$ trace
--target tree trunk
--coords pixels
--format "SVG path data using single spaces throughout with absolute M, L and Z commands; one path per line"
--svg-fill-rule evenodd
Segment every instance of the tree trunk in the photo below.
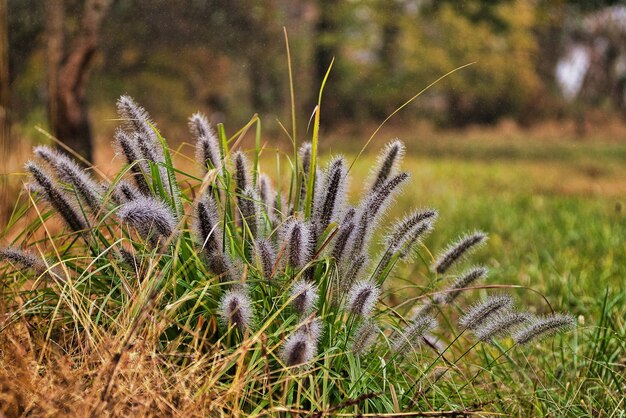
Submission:
M 0 155 L 2 155 L 0 166 L 0 221 L 3 226 L 6 222 L 6 215 L 5 211 L 8 207 L 9 202 L 7 200 L 9 196 L 8 189 L 8 167 L 10 144 L 10 101 L 9 78 L 8 24 L 7 13 L 7 0 L 0 0 Z
M 59 140 L 87 160 L 92 162 L 92 138 L 85 95 L 85 90 L 89 72 L 89 68 L 98 45 L 98 39 L 102 21 L 110 6 L 112 0 L 87 0 L 84 7 L 84 11 L 80 30 L 69 53 L 58 70 L 52 74 L 53 66 L 49 74 L 50 78 L 51 94 L 49 101 L 52 128 L 55 135 Z M 62 38 L 62 27 L 58 30 L 59 18 L 62 26 L 63 0 L 53 0 L 49 6 L 52 13 L 49 17 L 50 35 L 54 35 L 49 41 L 48 47 L 50 64 L 55 64 L 52 59 L 58 58 L 58 48 L 63 45 Z

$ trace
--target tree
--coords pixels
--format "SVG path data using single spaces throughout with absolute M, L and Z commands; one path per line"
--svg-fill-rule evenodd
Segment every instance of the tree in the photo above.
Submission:
M 79 31 L 70 50 L 65 55 L 64 46 L 65 42 L 64 29 L 64 0 L 49 0 L 47 6 L 48 104 L 50 122 L 54 135 L 65 144 L 90 162 L 92 158 L 92 137 L 85 94 L 85 90 L 89 74 L 89 69 L 98 45 L 99 35 L 103 20 L 111 4 L 111 0 L 86 0 L 80 25 Z

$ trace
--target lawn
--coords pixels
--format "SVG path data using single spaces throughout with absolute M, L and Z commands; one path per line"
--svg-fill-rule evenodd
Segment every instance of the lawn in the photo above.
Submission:
M 626 198 L 626 144 L 606 141 L 545 141 L 529 138 L 524 141 L 452 137 L 439 140 L 421 140 L 405 137 L 408 148 L 404 166 L 412 175 L 411 189 L 393 210 L 400 212 L 411 206 L 435 207 L 441 212 L 436 231 L 426 243 L 430 249 L 440 248 L 449 239 L 469 230 L 482 229 L 490 234 L 488 245 L 477 258 L 491 268 L 489 284 L 516 284 L 524 287 L 515 290 L 516 295 L 539 312 L 548 312 L 552 309 L 570 311 L 578 317 L 579 329 L 545 347 L 546 352 L 531 349 L 529 362 L 524 355 L 513 358 L 525 370 L 523 378 L 504 378 L 500 385 L 509 387 L 526 412 L 512 410 L 503 404 L 504 411 L 521 415 L 548 414 L 559 416 L 610 416 L 626 409 L 621 393 L 626 389 Z M 355 165 L 356 177 L 364 175 L 368 164 L 361 161 Z M 528 290 L 530 288 L 545 296 L 550 305 L 538 294 Z

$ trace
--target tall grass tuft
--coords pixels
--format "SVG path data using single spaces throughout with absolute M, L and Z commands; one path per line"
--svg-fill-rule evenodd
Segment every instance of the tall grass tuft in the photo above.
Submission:
M 573 320 L 567 315 L 533 317 L 522 311 L 511 311 L 513 296 L 489 296 L 477 305 L 470 305 L 476 284 L 487 275 L 487 268 L 475 267 L 457 275 L 454 283 L 437 288 L 444 275 L 487 240 L 481 231 L 468 234 L 433 258 L 427 244 L 439 214 L 435 209 L 415 209 L 396 222 L 387 219 L 387 209 L 401 192 L 410 193 L 408 173 L 400 171 L 405 145 L 396 139 L 383 148 L 360 199 L 349 199 L 349 165 L 340 155 L 320 169 L 316 152 L 319 138 L 294 146 L 294 155 L 278 155 L 276 166 L 264 173 L 259 169 L 260 144 L 254 151 L 254 161 L 239 148 L 241 136 L 258 121 L 257 117 L 230 138 L 221 124 L 214 129 L 203 114 L 196 113 L 189 119 L 190 139 L 195 146 L 197 165 L 190 174 L 172 164 L 172 152 L 145 109 L 125 95 L 117 103 L 122 124 L 112 139 L 125 163 L 113 180 L 97 179 L 70 158 L 44 146 L 34 150 L 43 163 L 29 162 L 26 166 L 34 195 L 15 216 L 31 224 L 0 252 L 4 276 L 3 307 L 4 323 L 29 324 L 29 333 L 46 342 L 42 355 L 52 346 L 63 352 L 98 356 L 103 370 L 87 379 L 99 393 L 88 414 L 97 415 L 111 406 L 118 386 L 125 378 L 122 370 L 139 355 L 136 346 L 149 351 L 160 373 L 185 380 L 183 392 L 191 399 L 210 399 L 207 415 L 279 414 L 375 414 L 424 409 L 441 394 L 453 399 L 456 389 L 471 384 L 465 371 L 473 366 L 469 359 L 485 368 L 483 355 L 448 356 L 466 348 L 465 330 L 486 347 L 519 346 L 572 326 Z M 427 380 L 441 365 L 452 371 L 445 382 Z M 57 214 L 65 222 L 61 227 L 50 218 Z M 281 173 L 274 185 L 269 173 Z M 34 280 L 46 275 L 59 280 Z M 44 211 L 38 200 L 49 202 Z

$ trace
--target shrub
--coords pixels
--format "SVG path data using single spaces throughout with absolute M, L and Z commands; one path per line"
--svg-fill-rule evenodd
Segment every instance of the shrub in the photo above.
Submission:
M 463 268 L 462 260 L 488 239 L 480 230 L 462 237 L 433 258 L 423 243 L 439 216 L 435 209 L 414 209 L 384 232 L 380 247 L 374 242 L 389 207 L 411 178 L 399 169 L 405 149 L 402 142 L 396 140 L 385 146 L 355 207 L 348 200 L 350 164 L 338 155 L 324 167 L 317 166 L 316 146 L 305 142 L 291 158 L 291 172 L 273 188 L 268 177 L 259 171 L 260 146 L 255 149 L 252 162 L 238 147 L 240 134 L 228 139 L 220 125 L 219 136 L 200 113 L 189 118 L 200 177 L 175 169 L 166 143 L 144 109 L 127 96 L 117 102 L 123 125 L 116 133 L 114 142 L 126 164 L 110 183 L 100 183 L 65 155 L 43 146 L 34 150 L 40 161 L 26 164 L 32 181 L 28 189 L 37 217 L 0 256 L 5 263 L 5 281 L 12 289 L 5 297 L 10 321 L 24 317 L 37 331 L 68 352 L 96 350 L 113 340 L 113 349 L 104 350 L 107 367 L 98 375 L 99 405 L 111 403 L 121 358 L 137 346 L 148 347 L 174 371 L 200 366 L 199 378 L 189 383 L 191 397 L 207 394 L 214 412 L 268 413 L 307 411 L 314 413 L 390 412 L 422 408 L 428 392 L 463 365 L 461 361 L 475 346 L 515 335 L 508 349 L 497 344 L 503 356 L 515 346 L 574 325 L 571 316 L 558 314 L 540 318 L 513 310 L 513 299 L 507 295 L 491 295 L 469 309 L 455 302 L 488 273 L 484 267 Z M 428 289 L 395 305 L 390 300 L 399 264 L 417 260 L 431 265 L 432 283 L 451 283 L 434 293 Z M 47 225 L 56 212 L 67 227 L 53 236 Z M 447 358 L 446 352 L 465 349 L 454 361 Z M 461 376 L 463 388 L 478 376 Z M 11 222 L 27 213 L 21 208 Z M 465 312 L 454 327 L 459 311 Z

